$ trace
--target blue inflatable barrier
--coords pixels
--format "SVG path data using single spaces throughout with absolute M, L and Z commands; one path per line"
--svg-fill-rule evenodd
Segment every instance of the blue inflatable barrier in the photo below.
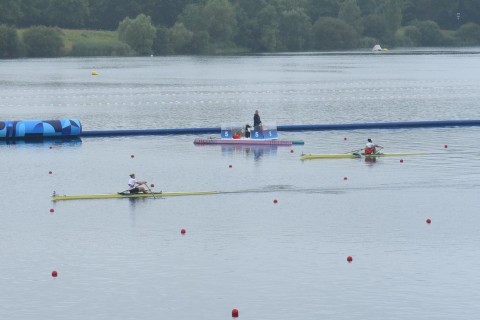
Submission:
M 59 120 L 33 120 L 11 121 L 0 121 L 0 139 L 5 140 L 14 140 L 18 139 L 33 140 L 38 140 L 52 138 L 71 138 L 80 136 L 82 132 L 82 127 L 80 121 L 76 119 L 61 119 Z

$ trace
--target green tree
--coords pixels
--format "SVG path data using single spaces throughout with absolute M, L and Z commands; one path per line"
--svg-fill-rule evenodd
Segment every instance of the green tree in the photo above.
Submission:
M 316 21 L 320 17 L 338 17 L 339 9 L 340 9 L 340 5 L 339 1 L 335 0 L 309 0 L 309 2 L 306 6 L 306 11 L 309 15 L 312 21 Z
M 256 19 L 259 32 L 259 51 L 269 51 L 271 52 L 277 50 L 278 42 L 278 38 L 279 18 L 276 9 L 272 5 L 268 5 L 261 10 L 257 15 Z
M 47 15 L 49 16 L 49 24 L 52 25 L 65 28 L 80 28 L 84 27 L 86 21 L 89 14 L 89 4 L 88 0 L 51 0 L 50 4 L 47 11 Z
M 404 29 L 404 34 L 410 41 L 411 45 L 416 46 L 417 46 L 421 45 L 422 41 L 422 34 L 420 30 L 416 26 L 412 25 L 408 26 L 407 25 Z
M 377 0 L 357 0 L 357 4 L 361 10 L 362 16 L 373 15 L 378 13 L 378 8 L 380 8 L 380 6 L 381 5 L 377 4 Z
M 62 35 L 61 31 L 57 28 L 48 27 L 42 26 L 34 26 L 27 29 L 23 34 L 23 41 L 25 45 L 26 49 L 27 56 L 32 57 L 54 57 L 60 55 L 63 44 Z
M 311 33 L 311 24 L 309 16 L 301 9 L 294 9 L 282 13 L 281 17 L 279 29 L 280 40 L 284 48 L 290 51 L 296 51 L 303 50 L 307 48 L 308 43 Z
M 126 17 L 134 18 L 143 12 L 143 8 L 140 1 L 134 0 L 90 0 L 90 13 L 88 23 L 89 27 L 96 29 L 115 30 L 121 21 Z M 38 1 L 36 0 L 28 0 L 31 1 Z
M 126 18 L 120 23 L 118 28 L 119 40 L 120 40 L 126 43 L 134 50 L 139 54 L 145 55 L 146 54 L 151 54 L 156 31 L 155 27 L 152 25 L 150 17 L 143 14 L 139 14 L 135 19 Z
M 235 14 L 232 6 L 228 0 L 208 0 L 203 10 L 203 17 L 207 24 L 207 30 L 212 40 L 216 42 L 225 43 L 229 43 L 233 38 L 236 28 L 237 23 L 235 18 Z
M 180 15 L 177 22 L 183 23 L 188 30 L 193 32 L 192 39 L 188 50 L 192 53 L 197 53 L 204 54 L 210 52 L 210 46 L 211 38 L 209 33 L 207 30 L 209 26 L 208 21 L 205 17 L 206 9 L 202 6 L 198 4 L 188 4 L 185 8 Z
M 192 31 L 196 31 L 207 30 L 208 24 L 204 16 L 204 7 L 198 4 L 188 4 L 179 16 L 177 22 L 183 23 L 188 30 Z
M 359 35 L 363 32 L 363 23 L 361 17 L 361 12 L 355 0 L 346 0 L 341 6 L 339 11 L 338 18 L 344 21 L 351 26 L 356 30 Z
M 462 25 L 455 33 L 455 38 L 459 40 L 458 41 L 460 45 L 469 46 L 476 46 L 480 45 L 480 26 L 475 23 L 471 23 L 473 22 Z
M 329 17 L 321 17 L 313 24 L 313 45 L 315 49 L 324 50 L 338 50 L 351 49 L 356 47 L 358 39 L 358 34 L 353 28 L 341 19 Z
M 456 28 L 459 22 L 457 19 L 457 12 L 461 12 L 465 13 L 462 18 L 463 22 L 470 21 L 468 16 L 473 8 L 465 9 L 470 3 L 474 3 L 478 6 L 478 0 L 455 0 L 457 1 L 449 0 L 405 0 L 403 6 L 403 24 L 405 25 L 417 21 L 431 20 L 434 21 L 443 28 L 452 29 Z
M 163 26 L 158 26 L 156 29 L 156 36 L 153 45 L 152 49 L 154 54 L 157 55 L 163 55 L 172 54 L 173 50 L 170 45 L 169 33 L 169 29 Z
M 236 34 L 235 39 L 236 44 L 242 47 L 247 48 L 253 52 L 266 51 L 275 51 L 277 47 L 278 26 L 279 26 L 277 11 L 273 5 L 267 5 L 265 0 L 236 0 L 235 4 L 237 25 L 238 31 Z
M 243 15 L 244 13 L 245 19 L 251 19 L 255 17 L 257 13 L 261 10 L 268 4 L 266 0 L 234 0 L 232 1 L 236 12 L 240 12 L 241 11 Z
M 21 7 L 18 0 L 4 0 L 0 1 L 0 23 L 4 23 L 13 25 L 17 24 L 18 21 L 22 14 Z
M 433 21 L 429 20 L 427 21 L 423 21 L 416 24 L 416 26 L 420 32 L 421 36 L 421 46 L 437 46 L 443 44 L 443 36 L 439 27 L 437 23 Z
M 15 58 L 19 56 L 21 51 L 20 48 L 20 41 L 16 29 L 12 27 L 5 25 L 0 25 L 0 58 Z
M 171 46 L 173 50 L 173 52 L 183 54 L 190 53 L 190 45 L 193 38 L 193 32 L 187 29 L 183 23 L 177 22 L 169 31 L 168 38 L 169 36 Z
M 210 37 L 208 32 L 203 30 L 203 31 L 194 32 L 191 43 L 191 52 L 197 54 L 206 54 L 210 52 Z
M 386 0 L 384 10 L 384 14 L 385 20 L 387 24 L 387 29 L 390 35 L 394 36 L 393 35 L 397 29 L 401 26 L 402 18 L 402 0 Z
M 38 25 L 49 25 L 49 15 L 47 15 L 47 11 L 50 5 L 50 0 L 21 0 L 19 6 L 20 4 L 22 14 L 17 24 L 16 23 L 17 27 L 28 27 Z
M 243 9 L 243 7 L 239 5 L 243 1 L 238 1 L 235 8 L 237 24 L 237 32 L 234 39 L 235 43 L 241 47 L 247 48 L 253 51 L 258 51 L 258 40 L 260 32 L 257 21 L 255 17 L 256 13 L 251 16 L 250 17 L 247 11 Z
M 276 51 L 278 45 L 277 44 L 277 29 L 273 26 L 265 26 L 262 30 L 260 41 L 260 43 L 263 49 L 270 52 Z
M 141 0 L 142 6 L 141 4 L 142 12 L 152 17 L 152 22 L 156 25 L 161 25 L 165 26 L 169 28 L 173 26 L 178 20 L 178 16 L 182 13 L 186 6 L 193 4 L 203 4 L 205 1 L 195 0 Z
M 279 12 L 284 12 L 293 11 L 301 9 L 305 9 L 308 4 L 309 4 L 309 0 L 274 0 L 276 1 L 271 1 L 272 5 L 274 5 Z
M 365 36 L 372 37 L 380 41 L 385 41 L 388 34 L 387 25 L 384 15 L 371 14 L 373 15 L 368 15 L 363 18 L 364 29 L 363 33 Z
M 460 13 L 460 17 L 458 22 L 462 25 L 469 22 L 473 22 L 477 24 L 480 24 L 480 1 L 476 0 L 460 0 L 459 3 L 457 12 Z

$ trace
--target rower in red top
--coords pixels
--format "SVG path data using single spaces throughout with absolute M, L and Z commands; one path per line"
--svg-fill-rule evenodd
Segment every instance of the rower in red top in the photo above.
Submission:
M 368 139 L 367 142 L 366 146 L 364 150 L 364 154 L 367 155 L 372 154 L 376 154 L 377 152 L 376 148 L 383 148 L 383 147 L 374 143 L 373 143 L 372 139 Z

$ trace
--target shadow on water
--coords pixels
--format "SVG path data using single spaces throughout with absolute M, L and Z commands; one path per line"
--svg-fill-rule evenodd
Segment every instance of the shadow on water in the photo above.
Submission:
M 231 145 L 227 145 L 221 147 L 222 154 L 229 154 L 242 153 L 249 157 L 253 156 L 254 159 L 257 160 L 264 156 L 271 156 L 277 154 L 278 146 L 249 146 Z
M 38 147 L 53 147 L 51 148 L 58 147 L 79 147 L 83 144 L 81 138 L 77 137 L 69 138 L 47 139 L 32 139 L 34 140 L 26 139 L 28 140 L 22 139 L 18 139 L 10 140 L 12 139 L 4 140 L 0 140 L 0 145 L 15 146 Z
M 373 157 L 365 156 L 364 159 L 365 163 L 371 165 L 375 164 L 377 161 L 377 157 Z
M 136 225 L 137 215 L 141 214 L 143 209 L 144 209 L 147 204 L 151 203 L 152 200 L 159 200 L 164 198 L 156 197 L 154 198 L 128 198 L 129 206 L 129 214 L 130 218 L 131 226 L 135 227 Z M 121 199 L 122 201 L 125 199 Z
M 195 145 L 196 147 L 205 148 L 217 148 L 220 146 L 220 150 L 222 155 L 244 154 L 248 157 L 252 157 L 256 160 L 258 160 L 264 156 L 276 156 L 278 149 L 279 145 L 230 145 L 226 144 L 222 145 L 206 145 Z

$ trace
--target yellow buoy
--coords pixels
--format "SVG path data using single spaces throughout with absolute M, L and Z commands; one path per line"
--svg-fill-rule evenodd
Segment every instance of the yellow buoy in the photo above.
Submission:
M 91 75 L 95 76 L 98 75 L 98 74 L 96 70 L 93 70 L 91 73 Z

